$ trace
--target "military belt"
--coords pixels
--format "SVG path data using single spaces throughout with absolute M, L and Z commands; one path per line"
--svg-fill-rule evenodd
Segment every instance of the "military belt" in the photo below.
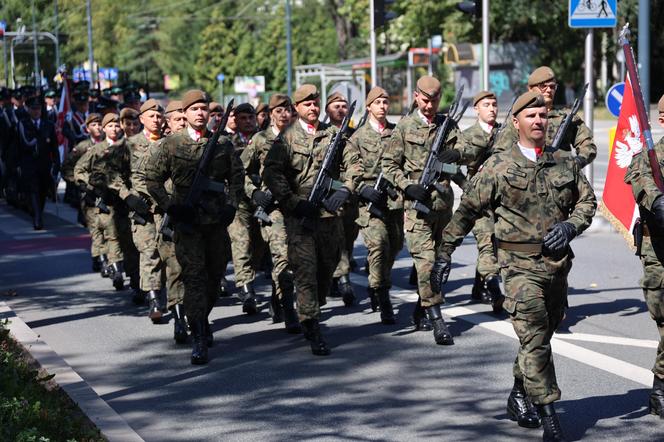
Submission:
M 542 254 L 542 243 L 524 243 L 503 241 L 497 239 L 496 242 L 498 248 L 509 251 L 529 253 L 533 253 Z

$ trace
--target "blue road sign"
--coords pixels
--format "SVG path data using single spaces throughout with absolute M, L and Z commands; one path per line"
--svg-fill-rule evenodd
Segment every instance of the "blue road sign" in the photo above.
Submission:
M 100 68 L 99 71 L 100 76 L 102 80 L 113 81 L 117 81 L 118 79 L 118 69 L 116 68 Z
M 568 22 L 570 27 L 575 28 L 611 28 L 617 26 L 617 0 L 569 0 L 569 18 Z
M 225 78 L 225 75 L 221 73 L 216 76 L 218 77 L 216 77 L 219 82 L 223 82 Z
M 624 94 L 625 84 L 626 83 L 622 82 L 614 85 L 610 87 L 607 93 L 605 101 L 606 106 L 610 113 L 616 117 L 620 117 L 619 116 Z

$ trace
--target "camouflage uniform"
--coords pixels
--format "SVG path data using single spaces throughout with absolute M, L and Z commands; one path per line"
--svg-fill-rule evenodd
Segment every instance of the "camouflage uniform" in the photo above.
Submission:
M 474 179 L 444 233 L 440 253 L 443 258 L 448 260 L 455 248 L 459 246 L 475 221 L 489 209 L 493 210 L 498 250 L 498 260 L 505 285 L 504 309 L 509 312 L 514 329 L 520 341 L 520 347 L 513 368 L 514 377 L 523 381 L 527 394 L 535 404 L 544 405 L 560 399 L 560 392 L 556 379 L 550 343 L 551 337 L 562 319 L 567 295 L 567 278 L 574 255 L 569 247 L 554 255 L 542 249 L 543 238 L 554 224 L 565 221 L 573 225 L 577 236 L 590 225 L 596 209 L 596 200 L 592 188 L 580 170 L 577 163 L 571 159 L 556 160 L 551 153 L 544 153 L 535 163 L 525 158 L 515 144 L 511 149 L 492 156 Z
M 635 199 L 639 205 L 641 220 L 644 224 L 640 258 L 643 266 L 643 276 L 640 283 L 651 318 L 655 321 L 660 335 L 660 340 L 654 365 L 652 370 L 658 378 L 664 380 L 664 226 L 658 225 L 651 211 L 655 199 L 662 196 L 662 192 L 656 187 L 650 167 L 646 150 L 634 156 L 625 176 L 625 182 L 631 185 Z M 664 170 L 664 137 L 654 146 L 660 167 Z
M 325 304 L 330 288 L 333 273 L 340 257 L 343 234 L 341 220 L 336 214 L 331 214 L 322 209 L 314 232 L 307 230 L 293 212 L 298 202 L 308 198 L 326 150 L 337 130 L 321 122 L 316 130 L 311 136 L 302 128 L 301 121 L 297 121 L 282 133 L 272 146 L 265 159 L 263 179 L 284 212 L 288 244 L 288 258 L 294 273 L 299 319 L 303 321 L 310 319 L 318 319 L 321 306 Z M 357 150 L 348 146 L 341 153 L 341 164 L 345 169 L 345 178 L 343 185 L 353 192 L 358 184 L 362 171 L 362 164 Z
M 425 217 L 418 216 L 418 212 L 407 203 L 404 222 L 406 243 L 415 265 L 418 279 L 418 290 L 422 306 L 426 308 L 443 303 L 443 295 L 432 291 L 430 284 L 430 277 L 435 257 L 435 251 L 440 242 L 442 231 L 451 218 L 454 200 L 453 190 L 450 185 L 450 178 L 444 176 L 440 183 L 444 192 L 434 191 L 431 198 L 431 212 Z M 409 184 L 418 184 L 437 128 L 436 124 L 426 124 L 418 110 L 400 120 L 395 129 L 382 159 L 382 169 L 386 178 L 403 192 Z M 460 163 L 466 163 L 473 160 L 476 154 L 471 146 L 460 142 L 458 129 L 454 128 L 447 139 L 446 148 L 457 150 L 461 155 Z
M 191 229 L 175 224 L 174 242 L 177 259 L 181 267 L 184 286 L 184 304 L 185 312 L 190 324 L 205 321 L 217 298 L 219 285 L 223 272 L 222 264 L 229 258 L 223 255 L 223 246 L 227 232 L 225 227 L 220 222 L 219 218 L 223 208 L 227 203 L 236 206 L 242 190 L 242 170 L 229 139 L 221 136 L 214 157 L 209 166 L 210 178 L 219 182 L 226 182 L 229 189 L 228 195 L 212 192 L 204 192 L 199 206 L 195 208 L 195 222 Z M 189 130 L 185 129 L 166 138 L 160 149 L 154 149 L 146 164 L 146 183 L 147 189 L 162 211 L 167 211 L 171 204 L 183 204 L 193 180 L 196 167 L 203 153 L 210 131 L 195 142 L 189 134 Z M 168 179 L 172 180 L 173 192 L 170 196 L 165 186 Z

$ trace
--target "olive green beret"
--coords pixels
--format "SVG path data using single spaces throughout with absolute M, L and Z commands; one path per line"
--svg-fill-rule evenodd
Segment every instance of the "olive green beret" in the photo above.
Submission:
M 190 90 L 186 92 L 183 96 L 182 100 L 182 108 L 185 112 L 187 108 L 196 103 L 208 103 L 207 96 L 202 90 L 198 90 L 194 89 L 195 90 Z
M 154 99 L 148 99 L 141 105 L 140 110 L 140 114 L 142 114 L 148 111 L 149 110 L 154 110 L 160 112 L 164 111 L 163 110 L 163 109 L 158 101 Z M 121 117 L 122 119 L 122 114 Z
M 319 97 L 319 93 L 317 87 L 311 84 L 303 84 L 294 92 L 293 96 L 293 100 L 295 104 L 299 104 L 301 102 L 308 100 L 313 100 Z
M 210 102 L 209 107 L 209 111 L 212 112 L 223 112 L 223 107 L 220 103 L 216 102 L 212 101 L 214 102 Z
M 129 107 L 126 107 L 121 110 L 120 115 L 120 119 L 134 119 L 138 118 L 139 113 L 134 109 Z
M 255 110 L 253 106 L 251 104 L 247 103 L 241 103 L 241 104 L 234 108 L 234 114 L 236 115 L 244 113 L 255 114 Z
M 335 92 L 333 93 L 327 97 L 326 106 L 325 105 L 326 108 L 331 104 L 335 102 L 343 102 L 348 103 L 348 102 L 345 96 L 339 92 Z
M 108 124 L 112 122 L 114 122 L 119 123 L 120 121 L 119 115 L 115 113 L 108 113 L 103 117 L 102 124 L 102 128 L 106 126 Z
M 528 86 L 534 86 L 550 80 L 555 80 L 555 75 L 553 71 L 550 67 L 546 66 L 540 66 L 532 72 L 528 78 Z
M 430 76 L 423 76 L 416 82 L 417 90 L 425 95 L 430 98 L 436 97 L 440 94 L 441 90 L 441 85 L 439 80 L 434 77 Z
M 182 112 L 182 102 L 179 100 L 171 100 L 168 104 L 166 108 L 165 113 L 167 114 L 175 111 Z
M 384 98 L 389 99 L 389 95 L 386 90 L 378 86 L 371 88 L 366 98 L 366 106 L 368 106 L 372 104 L 376 99 L 380 98 Z
M 102 116 L 98 113 L 90 113 L 87 117 L 85 121 L 86 126 L 92 123 L 92 122 L 96 122 L 101 123 L 102 119 Z
M 658 103 L 658 112 L 663 113 L 664 113 L 664 94 L 660 99 Z
M 544 98 L 540 93 L 533 91 L 529 91 L 519 96 L 519 97 L 514 104 L 512 110 L 512 115 L 515 116 L 519 114 L 523 110 L 527 108 L 541 107 L 545 106 Z
M 478 102 L 486 98 L 490 98 L 496 100 L 498 100 L 496 96 L 493 92 L 489 91 L 479 91 L 473 98 L 473 106 L 477 105 Z
M 285 94 L 275 94 L 271 96 L 269 103 L 269 107 L 268 105 L 270 111 L 278 107 L 288 107 L 292 104 L 289 96 Z

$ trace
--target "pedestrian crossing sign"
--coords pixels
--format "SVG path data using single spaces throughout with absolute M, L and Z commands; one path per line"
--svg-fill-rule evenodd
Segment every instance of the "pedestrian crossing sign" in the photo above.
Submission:
M 569 18 L 568 22 L 570 27 L 575 28 L 609 28 L 617 26 L 617 0 L 569 0 Z

